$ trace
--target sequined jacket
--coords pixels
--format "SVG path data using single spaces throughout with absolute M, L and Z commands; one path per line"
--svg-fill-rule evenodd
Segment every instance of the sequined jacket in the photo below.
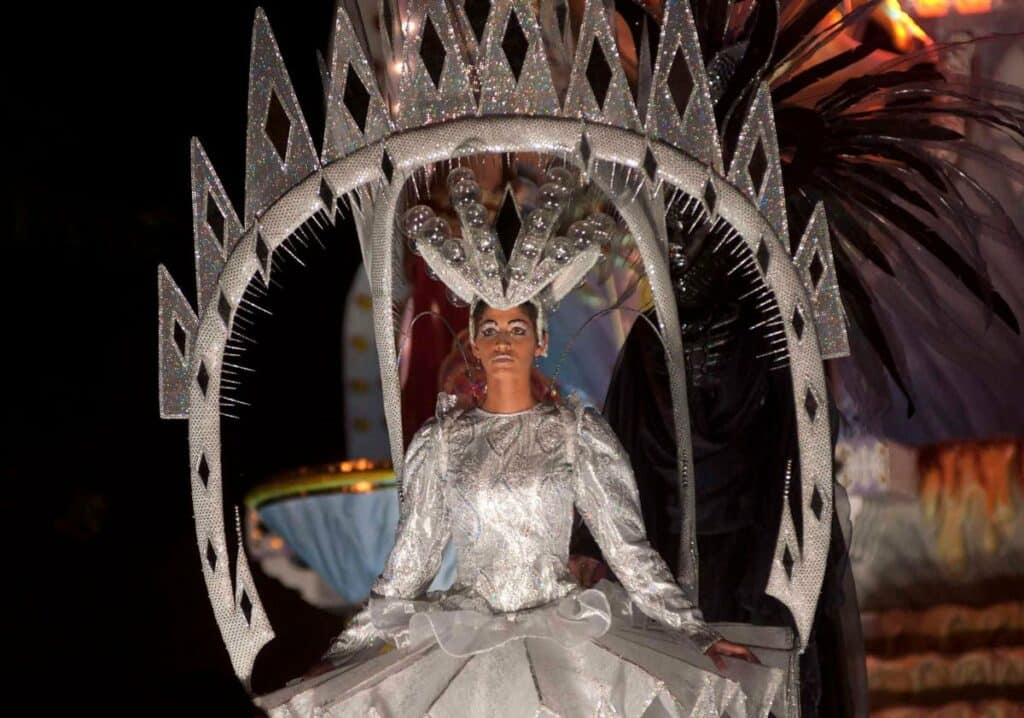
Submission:
M 445 609 L 511 614 L 550 604 L 580 589 L 568 570 L 569 542 L 576 507 L 635 606 L 659 623 L 688 635 L 702 651 L 721 637 L 702 621 L 700 611 L 687 600 L 658 553 L 648 543 L 641 515 L 639 497 L 629 460 L 604 418 L 594 410 L 540 403 L 535 408 L 512 414 L 494 414 L 478 409 L 443 415 L 426 423 L 415 435 L 406 454 L 400 520 L 394 548 L 372 590 L 374 597 L 402 600 L 421 598 L 440 567 L 443 551 L 450 540 L 456 553 L 457 577 L 450 591 L 429 597 Z M 369 617 L 364 614 L 327 654 L 354 648 L 373 632 Z

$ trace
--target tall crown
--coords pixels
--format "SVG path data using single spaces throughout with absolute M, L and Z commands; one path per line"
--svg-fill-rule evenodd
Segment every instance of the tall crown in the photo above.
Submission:
M 737 260 L 763 287 L 791 373 L 800 449 L 799 467 L 800 517 L 793 517 L 786 502 L 768 590 L 792 610 L 803 645 L 809 634 L 831 534 L 832 461 L 822 360 L 847 353 L 847 341 L 824 213 L 820 204 L 791 257 L 779 155 L 768 88 L 762 85 L 748 108 L 738 142 L 726 168 L 690 8 L 685 0 L 667 0 L 655 54 L 646 40 L 640 45 L 640 90 L 634 99 L 603 1 L 587 0 L 578 34 L 566 25 L 563 0 L 540 0 L 538 12 L 529 0 L 410 0 L 405 17 L 398 18 L 390 0 L 381 0 L 380 53 L 397 73 L 384 72 L 380 83 L 348 14 L 339 6 L 325 75 L 326 121 L 322 153 L 317 153 L 265 14 L 256 11 L 249 82 L 244 213 L 239 219 L 198 141 L 192 143 L 192 189 L 198 300 L 197 315 L 165 269 L 160 268 L 160 408 L 163 418 L 188 418 L 194 511 L 203 571 L 217 619 L 238 676 L 247 681 L 256 653 L 273 636 L 241 551 L 233 581 L 228 568 L 221 492 L 220 429 L 222 376 L 232 370 L 224 351 L 246 315 L 246 289 L 269 282 L 275 253 L 310 222 L 331 221 L 343 196 L 355 215 L 361 251 L 370 276 L 385 406 L 396 473 L 402 466 L 401 400 L 392 310 L 395 253 L 405 250 L 395 231 L 403 186 L 421 167 L 483 153 L 541 153 L 558 157 L 600 187 L 636 242 L 658 317 L 667 357 L 679 455 L 679 481 L 684 517 L 679 580 L 694 601 L 697 589 L 693 472 L 680 331 L 667 263 L 666 197 L 699 202 L 707 221 L 727 226 L 738 243 Z M 477 242 L 482 236 L 469 202 L 458 211 L 466 237 L 459 247 L 422 243 L 420 253 L 458 295 L 508 306 L 547 290 L 554 296 L 576 283 L 598 257 L 593 245 L 561 264 L 546 228 L 528 218 L 504 269 L 492 274 Z

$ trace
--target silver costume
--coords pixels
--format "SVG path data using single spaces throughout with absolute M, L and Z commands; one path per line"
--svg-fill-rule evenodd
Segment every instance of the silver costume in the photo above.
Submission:
M 659 555 L 648 545 L 632 470 L 622 447 L 604 419 L 592 409 L 540 404 L 515 414 L 493 414 L 480 409 L 439 414 L 416 433 L 406 455 L 403 503 L 396 544 L 375 587 L 368 607 L 336 641 L 327 657 L 343 667 L 323 680 L 266 696 L 260 702 L 272 715 L 517 716 L 766 716 L 783 678 L 781 671 L 734 660 L 723 677 L 702 653 L 720 637 L 686 598 Z M 583 591 L 567 570 L 574 507 L 587 523 L 623 588 L 607 582 Z M 451 590 L 424 595 L 451 540 L 457 556 L 457 578 Z M 644 619 L 631 611 L 634 605 L 659 625 L 661 630 L 643 629 Z M 380 656 L 381 638 L 399 647 Z

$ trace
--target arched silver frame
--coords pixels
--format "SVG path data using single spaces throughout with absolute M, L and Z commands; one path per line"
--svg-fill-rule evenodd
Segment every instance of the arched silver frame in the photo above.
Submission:
M 680 490 L 685 514 L 680 581 L 694 599 L 697 594 L 693 472 L 681 336 L 668 270 L 659 185 L 666 182 L 693 197 L 703 197 L 709 184 L 715 189 L 715 213 L 735 230 L 758 261 L 753 263 L 781 314 L 794 394 L 803 503 L 803 543 L 797 544 L 794 520 L 785 501 L 768 590 L 792 611 L 803 646 L 810 631 L 831 536 L 832 464 L 823 359 L 842 354 L 846 343 L 823 211 L 819 207 L 802 238 L 795 257 L 790 257 L 777 148 L 766 88 L 762 88 L 746 122 L 728 173 L 724 173 L 716 141 L 708 134 L 707 99 L 696 92 L 685 117 L 668 124 L 658 117 L 666 102 L 657 98 L 672 52 L 683 47 L 699 91 L 707 83 L 693 47 L 696 38 L 686 3 L 670 4 L 665 27 L 682 29 L 662 42 L 645 131 L 632 121 L 619 123 L 588 108 L 584 99 L 563 111 L 574 116 L 456 117 L 425 126 L 392 127 L 375 90 L 371 96 L 369 125 L 355 142 L 350 117 L 342 127 L 330 99 L 342 91 L 331 84 L 327 138 L 322 160 L 317 158 L 265 17 L 257 12 L 250 91 L 245 223 L 243 229 L 200 146 L 193 146 L 193 191 L 200 312 L 198 318 L 165 269 L 160 269 L 161 415 L 189 420 L 189 455 L 197 540 L 210 601 L 237 676 L 248 683 L 257 653 L 274 636 L 239 541 L 234 587 L 228 567 L 222 491 L 220 419 L 222 375 L 233 368 L 224 355 L 237 313 L 251 282 L 269 280 L 274 250 L 315 215 L 333 215 L 338 197 L 350 196 L 370 277 L 386 415 L 396 472 L 401 472 L 403 447 L 391 277 L 395 205 L 404 181 L 424 165 L 485 152 L 537 152 L 563 156 L 590 174 L 614 202 L 637 243 L 650 284 L 668 359 L 679 455 Z M 333 63 L 343 62 L 369 86 L 372 76 L 339 9 Z M 274 96 L 290 122 L 285 149 L 274 154 L 263 123 Z M 584 31 L 599 39 L 618 65 L 601 5 L 595 0 L 587 5 Z M 618 191 L 601 166 L 632 168 L 647 194 Z M 761 188 L 754 188 L 748 168 L 755 144 L 767 149 L 767 175 Z M 694 145 L 679 128 L 696 122 L 708 141 Z M 212 200 L 223 221 L 215 232 L 208 220 Z M 439 18 L 439 0 L 425 0 L 433 18 Z M 574 70 L 570 98 L 579 96 L 579 73 Z M 819 263 L 816 279 L 807 271 L 811 262 Z M 500 0 L 520 7 L 526 0 Z M 577 55 L 577 69 L 587 59 Z

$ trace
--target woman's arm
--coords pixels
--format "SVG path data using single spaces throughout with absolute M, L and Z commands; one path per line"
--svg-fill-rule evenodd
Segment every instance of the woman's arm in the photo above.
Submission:
M 577 415 L 577 448 L 575 478 L 575 499 L 577 508 L 600 547 L 606 560 L 636 604 L 645 614 L 667 626 L 682 631 L 704 652 L 722 637 L 705 624 L 699 610 L 687 600 L 661 557 L 649 544 L 643 522 L 638 493 L 629 460 L 616 437 L 603 418 L 590 407 Z
M 372 593 L 380 596 L 411 599 L 422 595 L 439 570 L 444 549 L 450 537 L 450 523 L 442 488 L 442 467 L 440 463 L 440 423 L 432 418 L 415 435 L 406 453 L 402 485 L 400 515 L 395 544 L 385 564 L 384 570 L 373 586 Z
M 439 570 L 444 550 L 450 535 L 450 523 L 442 489 L 441 440 L 439 423 L 432 418 L 416 433 L 406 453 L 401 506 L 395 544 L 385 564 L 384 570 L 372 587 L 372 596 L 413 600 L 424 593 Z M 373 625 L 370 608 L 365 608 L 351 620 L 346 630 L 334 640 L 324 659 L 336 664 L 350 659 L 353 654 L 378 644 L 387 634 Z

